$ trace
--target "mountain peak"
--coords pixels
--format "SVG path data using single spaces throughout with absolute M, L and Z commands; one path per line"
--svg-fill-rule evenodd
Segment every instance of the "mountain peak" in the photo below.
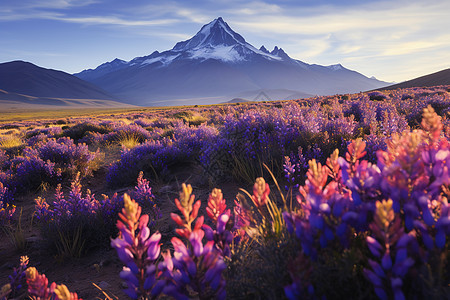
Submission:
M 262 45 L 259 50 L 267 54 L 270 54 L 270 52 L 266 49 L 264 45 Z
M 287 58 L 289 61 L 290 57 L 287 54 L 282 48 L 277 48 L 279 47 L 275 46 L 274 49 L 269 53 L 275 56 L 279 57 L 286 60 Z
M 203 26 L 200 30 L 195 36 L 188 40 L 181 42 L 177 43 L 172 50 L 175 51 L 184 51 L 202 48 L 203 47 L 226 46 L 232 46 L 238 44 L 246 44 L 245 39 L 240 35 L 232 30 L 228 25 L 222 18 L 223 17 L 219 17 L 211 22 Z

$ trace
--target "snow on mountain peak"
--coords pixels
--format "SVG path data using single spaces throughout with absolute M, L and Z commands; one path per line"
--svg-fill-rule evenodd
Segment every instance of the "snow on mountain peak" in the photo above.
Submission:
M 231 29 L 225 21 L 220 17 L 203 26 L 195 36 L 188 40 L 176 44 L 171 51 L 174 52 L 184 52 L 188 53 L 191 59 L 212 59 L 221 60 L 225 62 L 239 62 L 248 60 L 253 54 L 261 55 L 267 59 L 274 60 L 282 60 L 278 55 L 273 55 L 264 48 L 259 50 L 245 41 L 243 37 Z
M 186 51 L 200 48 L 210 46 L 231 46 L 239 44 L 243 45 L 247 43 L 244 38 L 240 35 L 232 30 L 224 20 L 220 17 L 203 26 L 199 32 L 195 36 L 188 40 L 178 43 L 173 47 L 172 51 Z
M 205 47 L 189 51 L 192 59 L 212 59 L 221 60 L 225 62 L 237 62 L 245 60 L 245 59 L 234 46 L 219 45 L 215 47 Z
M 330 65 L 326 67 L 334 71 L 342 70 L 344 67 L 340 64 L 333 64 L 335 65 Z

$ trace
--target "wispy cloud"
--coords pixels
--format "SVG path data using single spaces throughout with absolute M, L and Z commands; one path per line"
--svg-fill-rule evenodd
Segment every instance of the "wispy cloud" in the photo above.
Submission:
M 57 22 L 79 28 L 93 27 L 100 32 L 105 30 L 123 35 L 139 37 L 148 36 L 160 41 L 165 40 L 164 45 L 189 38 L 204 24 L 219 16 L 224 17 L 231 27 L 240 33 L 257 47 L 263 44 L 269 46 L 280 45 L 292 57 L 311 63 L 330 64 L 341 62 L 346 66 L 370 75 L 375 75 L 382 79 L 399 81 L 402 77 L 410 77 L 411 61 L 418 65 L 443 66 L 450 61 L 450 36 L 447 32 L 450 27 L 450 1 L 434 0 L 398 0 L 394 1 L 378 0 L 345 0 L 341 1 L 325 0 L 257 0 L 248 2 L 243 0 L 135 0 L 131 1 L 115 0 L 45 0 L 41 1 L 27 0 L 2 0 L 0 11 L 0 22 L 44 20 Z M 433 59 L 440 62 L 431 63 Z
M 178 21 L 175 19 L 171 19 L 149 20 L 138 20 L 126 19 L 118 17 L 110 16 L 103 16 L 81 17 L 69 17 L 62 15 L 57 16 L 49 16 L 48 19 L 58 20 L 64 22 L 74 23 L 78 23 L 86 25 L 108 25 L 131 26 L 147 26 L 162 25 L 173 24 Z

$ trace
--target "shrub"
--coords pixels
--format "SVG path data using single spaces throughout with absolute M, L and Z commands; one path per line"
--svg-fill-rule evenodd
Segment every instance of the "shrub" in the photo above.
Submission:
M 383 93 L 378 91 L 373 91 L 375 92 L 368 93 L 370 100 L 375 101 L 383 101 L 387 99 L 388 97 L 384 94 Z
M 342 111 L 336 111 L 334 115 L 329 115 L 318 105 L 311 108 L 303 108 L 292 103 L 281 109 L 273 109 L 269 111 L 250 110 L 236 117 L 230 114 L 225 117 L 224 125 L 221 129 L 216 143 L 210 145 L 203 151 L 201 160 L 207 171 L 213 176 L 231 176 L 246 182 L 252 182 L 254 178 L 262 175 L 262 164 L 269 165 L 277 177 L 282 171 L 282 161 L 283 157 L 297 151 L 300 146 L 305 150 L 315 144 L 324 151 L 326 156 L 342 144 L 342 138 L 349 139 L 353 134 L 355 123 L 352 117 L 344 117 Z
M 55 169 L 55 164 L 50 161 L 45 161 L 36 155 L 38 154 L 25 151 L 25 157 L 17 157 L 11 160 L 10 165 L 9 176 L 10 185 L 13 186 L 17 193 L 27 193 L 36 191 L 40 187 L 47 183 L 56 184 L 61 177 L 61 173 Z
M 168 167 L 180 161 L 184 161 L 188 157 L 187 152 L 180 149 L 169 139 L 164 139 L 161 141 L 149 141 L 132 149 L 122 149 L 120 160 L 112 164 L 109 169 L 106 179 L 109 186 L 114 186 L 116 187 L 132 185 L 135 180 L 131 178 L 136 178 L 141 170 L 148 174 L 152 174 L 156 179 L 163 174 L 168 172 Z
M 195 162 L 195 160 L 200 154 L 203 148 L 213 142 L 218 133 L 216 129 L 212 127 L 204 125 L 197 127 L 190 127 L 179 122 L 173 129 L 173 139 L 167 138 L 162 138 L 158 141 L 150 140 L 131 149 L 123 149 L 120 160 L 112 164 L 108 172 L 107 181 L 110 186 L 125 186 L 130 185 L 134 182 L 130 178 L 135 178 L 141 170 L 147 174 L 151 174 L 155 179 L 159 179 L 170 174 L 170 169 L 177 166 L 178 164 Z
M 75 141 L 77 141 L 84 137 L 88 132 L 95 132 L 99 133 L 104 134 L 108 133 L 112 131 L 112 129 L 107 123 L 106 125 L 85 121 L 87 122 L 80 123 L 68 128 L 63 131 L 63 136 L 68 137 Z
M 99 153 L 94 153 L 89 151 L 87 145 L 81 144 L 76 145 L 71 139 L 63 137 L 58 139 L 51 139 L 45 142 L 38 143 L 35 147 L 26 150 L 24 154 L 26 156 L 36 156 L 45 161 L 49 161 L 53 163 L 55 168 L 59 169 L 63 178 L 74 178 L 77 173 L 80 173 L 82 177 L 92 175 L 92 173 L 96 158 L 99 158 Z
M 78 257 L 83 253 L 93 247 L 97 247 L 105 244 L 105 243 L 114 232 L 115 218 L 121 207 L 122 203 L 121 197 L 115 194 L 110 198 L 105 195 L 101 201 L 97 200 L 91 192 L 87 190 L 85 196 L 82 195 L 82 189 L 79 173 L 72 183 L 70 192 L 66 199 L 59 184 L 55 192 L 55 200 L 50 204 L 44 199 L 39 197 L 35 201 L 36 216 L 39 222 L 41 229 L 41 233 L 44 238 L 49 244 L 50 248 L 57 252 L 61 258 L 68 257 Z

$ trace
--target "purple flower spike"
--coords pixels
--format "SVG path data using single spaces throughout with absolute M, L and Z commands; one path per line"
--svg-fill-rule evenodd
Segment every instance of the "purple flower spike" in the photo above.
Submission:
M 204 236 L 204 232 L 201 230 L 196 230 L 191 233 L 189 240 L 193 248 L 194 255 L 197 257 L 199 257 L 202 255 L 203 251 L 203 247 L 202 240 Z
M 219 218 L 217 224 L 217 230 L 219 234 L 223 233 L 225 230 L 226 225 L 228 222 L 230 218 L 231 217 L 227 214 L 222 214 Z
M 147 251 L 148 259 L 152 260 L 156 260 L 159 256 L 160 252 L 160 247 L 159 243 L 161 238 L 161 234 L 158 232 L 152 235 L 148 241 L 148 249 Z
M 156 233 L 150 236 L 150 230 L 148 226 L 149 219 L 148 215 L 141 215 L 141 207 L 125 193 L 124 198 L 124 207 L 119 215 L 120 219 L 117 225 L 122 234 L 111 242 L 111 246 L 115 248 L 119 257 L 126 266 L 119 276 L 127 282 L 128 287 L 125 291 L 131 298 L 136 299 L 142 296 L 145 297 L 152 293 L 152 289 L 157 281 L 156 267 L 155 265 L 160 253 L 160 247 L 159 242 L 162 234 Z
M 388 252 L 386 252 L 383 257 L 381 261 L 383 269 L 386 270 L 390 270 L 392 266 L 392 260 Z
M 382 246 L 378 243 L 378 241 L 373 238 L 369 236 L 366 239 L 366 241 L 368 245 L 369 249 L 372 253 L 373 255 L 377 257 L 381 257 Z

